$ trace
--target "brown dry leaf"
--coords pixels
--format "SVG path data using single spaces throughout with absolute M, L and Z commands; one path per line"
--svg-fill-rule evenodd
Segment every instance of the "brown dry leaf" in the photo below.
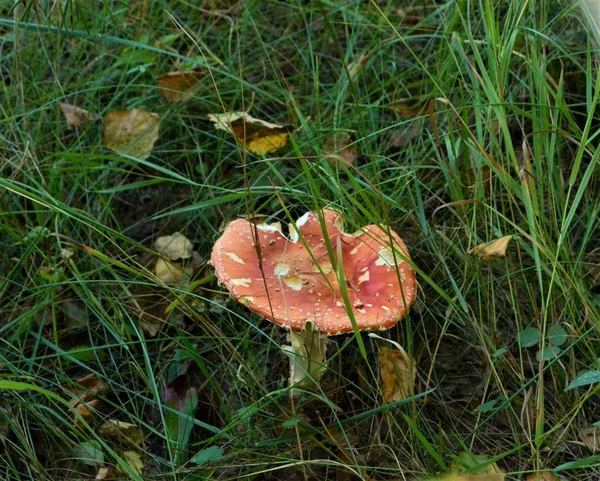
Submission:
M 104 145 L 108 148 L 118 153 L 130 155 L 143 160 L 149 156 L 159 136 L 160 122 L 160 118 L 158 114 L 149 112 L 141 109 L 133 109 L 131 110 L 113 110 L 108 113 L 105 119 L 104 138 Z
M 205 73 L 197 71 L 190 71 L 186 72 L 180 71 L 174 71 L 163 75 L 157 83 L 161 90 L 161 93 L 168 103 L 174 103 L 189 100 L 198 90 L 200 86 L 199 81 L 204 77 Z
M 380 348 L 379 355 L 380 375 L 382 380 L 385 402 L 393 402 L 401 400 L 411 396 L 414 392 L 414 386 L 416 374 L 416 368 L 414 360 L 411 360 L 408 354 L 398 345 L 399 349 L 395 349 L 384 347 Z
M 85 403 L 81 403 L 75 406 L 75 409 L 83 419 L 83 420 L 89 424 L 95 412 L 93 411 L 97 410 L 101 403 L 100 399 L 95 399 Z M 79 418 L 80 417 L 75 417 L 73 421 L 75 425 L 82 426 L 83 424 Z
M 283 148 L 288 143 L 289 133 L 293 127 L 289 125 L 280 125 L 271 123 L 252 117 L 246 112 L 231 112 L 220 114 L 208 114 L 208 118 L 214 123 L 216 128 L 228 132 L 233 135 L 237 140 L 248 152 L 259 155 L 265 155 Z
M 468 252 L 469 254 L 476 255 L 486 260 L 492 260 L 499 257 L 505 257 L 507 248 L 509 243 L 513 237 L 512 235 L 508 235 L 488 243 L 484 243 L 477 246 L 472 249 Z
M 141 427 L 134 424 L 113 419 L 109 419 L 101 426 L 100 431 L 101 434 L 118 440 L 121 442 L 126 442 L 131 445 L 137 447 L 141 446 L 143 443 L 143 433 Z
M 353 143 L 350 135 L 346 133 L 337 133 L 327 138 L 323 147 L 323 153 L 335 160 L 339 160 L 349 167 L 355 163 L 358 153 L 357 145 Z
M 579 434 L 581 440 L 591 451 L 595 452 L 600 451 L 600 428 L 591 427 L 582 429 Z
M 193 254 L 193 247 L 191 242 L 179 232 L 175 232 L 174 234 L 157 238 L 153 247 L 162 256 L 171 261 L 183 260 L 192 258 Z
M 65 118 L 67 125 L 67 130 L 72 130 L 81 127 L 89 121 L 94 121 L 100 118 L 99 114 L 95 113 L 90 113 L 89 111 L 67 103 L 60 103 L 60 108 Z
M 106 384 L 101 380 L 97 378 L 95 374 L 91 373 L 74 381 L 77 385 L 71 387 L 69 390 L 74 398 L 70 401 L 71 405 L 76 406 L 81 403 L 104 393 L 108 389 Z
M 348 65 L 347 69 L 350 82 L 354 82 L 362 71 L 364 66 L 369 58 L 368 54 L 363 54 L 360 58 L 353 62 Z
M 111 466 L 106 466 L 99 469 L 95 478 L 96 481 L 99 481 L 115 479 L 122 477 L 118 470 Z
M 132 469 L 138 475 L 142 473 L 143 467 L 143 462 L 140 455 L 134 451 L 125 451 L 122 455 L 123 459 Z
M 408 119 L 413 118 L 419 116 L 424 109 L 425 105 L 422 98 L 404 98 L 406 99 L 401 99 L 393 103 L 390 107 L 404 119 Z
M 546 472 L 533 473 L 528 475 L 525 479 L 525 481 L 560 481 L 560 478 L 553 473 L 549 471 L 544 471 Z

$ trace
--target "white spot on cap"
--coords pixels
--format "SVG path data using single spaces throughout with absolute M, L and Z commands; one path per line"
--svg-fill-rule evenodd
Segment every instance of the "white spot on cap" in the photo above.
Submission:
M 293 290 L 301 290 L 303 286 L 302 280 L 300 277 L 296 276 L 290 276 L 285 278 L 283 282 L 289 287 Z
M 284 262 L 280 262 L 275 265 L 274 270 L 274 274 L 279 277 L 282 277 L 288 274 L 290 270 L 290 268 L 288 264 Z
M 365 273 L 358 278 L 358 284 L 369 281 L 370 277 L 370 271 L 367 270 Z
M 393 266 L 402 261 L 401 257 L 403 254 L 397 247 L 393 252 L 391 248 L 385 247 L 380 250 L 378 259 L 376 260 L 375 265 L 380 266 L 386 265 L 389 266 Z
M 232 285 L 237 286 L 245 287 L 249 287 L 251 280 L 250 278 L 240 278 L 238 279 L 232 279 L 231 281 Z
M 350 251 L 350 255 L 355 255 L 358 251 L 360 246 L 357 246 Z
M 232 252 L 224 252 L 224 254 L 234 261 L 241 264 L 245 264 L 245 262 L 236 254 Z

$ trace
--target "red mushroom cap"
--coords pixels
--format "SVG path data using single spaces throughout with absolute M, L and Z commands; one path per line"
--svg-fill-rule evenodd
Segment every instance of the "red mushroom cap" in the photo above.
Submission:
M 228 289 L 232 297 L 245 305 L 251 310 L 277 324 L 299 332 L 306 321 L 312 321 L 324 334 L 331 335 L 351 332 L 353 328 L 335 270 L 332 265 L 319 216 L 314 212 L 309 212 L 296 221 L 296 230 L 291 224 L 289 238 L 283 234 L 278 225 L 254 224 L 244 219 L 231 221 L 213 247 L 211 260 L 220 283 Z M 337 264 L 337 252 L 341 251 L 346 289 L 358 329 L 362 330 L 389 329 L 404 317 L 415 298 L 416 284 L 414 269 L 405 261 L 410 259 L 406 246 L 400 237 L 390 229 L 383 230 L 375 225 L 369 225 L 352 234 L 343 233 L 342 215 L 333 210 L 323 210 L 321 218 Z

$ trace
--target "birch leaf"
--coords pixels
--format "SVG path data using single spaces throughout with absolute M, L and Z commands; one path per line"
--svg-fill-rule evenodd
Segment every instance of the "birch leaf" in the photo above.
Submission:
M 505 257 L 507 248 L 509 243 L 513 237 L 512 235 L 508 235 L 490 242 L 481 244 L 475 247 L 469 251 L 469 254 L 475 255 L 482 258 L 486 260 L 492 260 L 501 257 Z

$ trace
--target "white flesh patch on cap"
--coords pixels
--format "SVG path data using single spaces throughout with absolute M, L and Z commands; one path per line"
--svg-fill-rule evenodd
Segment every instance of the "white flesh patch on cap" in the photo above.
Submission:
M 358 278 L 358 284 L 369 281 L 370 277 L 370 271 L 368 270 Z
M 232 285 L 237 286 L 245 287 L 249 287 L 251 282 L 251 279 L 249 278 L 242 278 L 238 279 L 232 279 L 231 281 Z
M 303 215 L 296 221 L 296 227 L 295 229 L 293 225 L 289 223 L 289 237 L 291 241 L 295 243 L 299 240 L 299 236 L 296 228 L 299 230 L 299 229 L 309 221 L 312 215 L 312 212 L 308 212 Z
M 303 283 L 301 278 L 297 276 L 289 276 L 284 279 L 284 283 L 293 290 L 301 290 L 303 286 Z
M 400 250 L 396 248 L 394 253 L 389 247 L 385 247 L 380 250 L 378 259 L 376 260 L 375 265 L 380 266 L 386 265 L 390 266 L 394 266 L 398 263 L 402 262 L 401 255 L 404 255 Z
M 290 268 L 288 264 L 284 262 L 280 262 L 275 265 L 274 270 L 274 274 L 279 277 L 282 277 L 288 274 L 290 270 Z
M 224 252 L 224 254 L 234 261 L 241 264 L 245 264 L 245 262 L 238 256 L 235 253 L 231 252 Z
M 257 229 L 264 232 L 276 232 L 281 233 L 280 226 L 281 225 L 277 222 L 271 225 L 267 224 L 262 224 L 256 225 Z

